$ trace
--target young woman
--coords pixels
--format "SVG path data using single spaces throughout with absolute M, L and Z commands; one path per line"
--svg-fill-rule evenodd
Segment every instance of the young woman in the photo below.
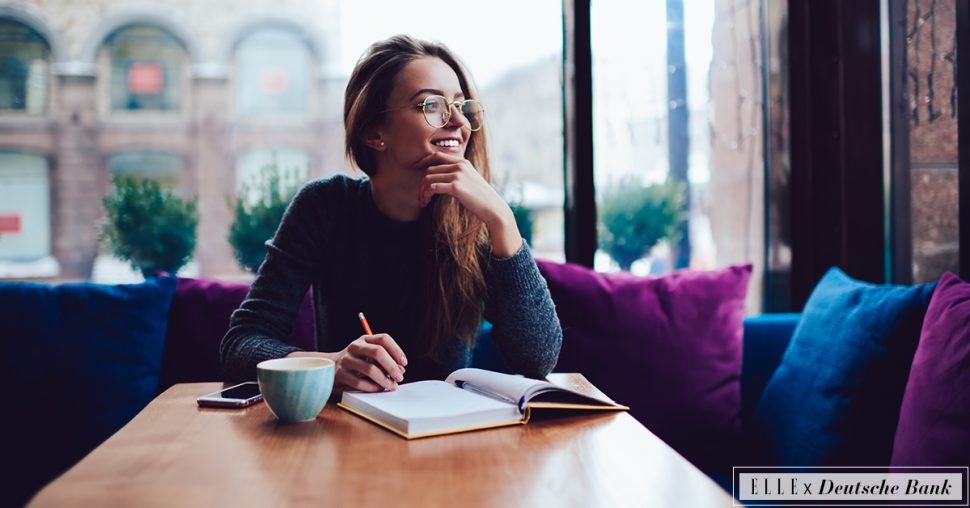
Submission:
M 231 325 L 220 347 L 226 379 L 237 381 L 254 378 L 258 361 L 287 356 L 321 356 L 336 362 L 335 392 L 393 390 L 404 380 L 442 379 L 453 370 L 469 365 L 476 335 L 484 317 L 493 324 L 492 337 L 511 368 L 528 377 L 544 377 L 556 365 L 562 334 L 550 295 L 508 206 L 489 183 L 489 167 L 483 127 L 485 111 L 462 65 L 446 47 L 402 35 L 373 44 L 359 61 L 346 88 L 344 110 L 347 155 L 370 178 L 359 180 L 341 176 L 310 182 L 296 196 L 286 212 L 245 302 L 232 314 Z M 304 352 L 280 340 L 290 333 L 301 301 L 312 284 L 319 352 Z M 363 333 L 359 313 L 363 311 L 376 334 Z

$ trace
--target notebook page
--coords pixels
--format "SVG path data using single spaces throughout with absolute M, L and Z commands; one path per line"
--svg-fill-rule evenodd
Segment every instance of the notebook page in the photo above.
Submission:
M 505 403 L 460 389 L 453 385 L 440 381 L 433 380 L 402 384 L 395 391 L 370 393 L 358 392 L 345 392 L 344 397 L 348 399 L 354 399 L 385 413 L 406 421 L 452 417 L 496 410 L 508 410 L 510 406 Z
M 524 377 L 520 375 L 513 375 L 473 368 L 464 368 L 452 372 L 445 381 L 453 386 L 458 381 L 468 382 L 479 388 L 510 398 L 518 403 L 529 391 L 537 387 L 552 386 L 548 382 Z

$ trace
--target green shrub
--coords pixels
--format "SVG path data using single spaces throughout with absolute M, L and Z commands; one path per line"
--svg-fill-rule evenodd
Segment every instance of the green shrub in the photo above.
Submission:
M 628 181 L 624 182 L 605 194 L 599 210 L 600 223 L 599 244 L 620 266 L 624 270 L 629 270 L 633 262 L 648 254 L 650 250 L 661 240 L 677 241 L 676 227 L 682 219 L 682 186 L 670 180 L 662 184 L 657 184 L 644 187 Z
M 513 213 L 516 224 L 523 239 L 531 245 L 532 241 L 533 225 L 533 209 L 522 205 L 518 203 L 508 203 Z
M 234 212 L 234 220 L 231 226 L 228 239 L 233 249 L 234 255 L 239 265 L 246 270 L 256 273 L 265 256 L 265 242 L 273 237 L 287 207 L 302 185 L 295 176 L 296 171 L 281 174 L 276 161 L 263 167 L 259 173 L 249 182 L 243 182 L 240 195 L 235 201 Z
M 510 183 L 511 175 L 507 173 L 495 177 L 494 182 L 494 186 L 501 196 L 505 199 L 513 213 L 514 219 L 521 235 L 530 245 L 532 242 L 534 209 L 524 205 L 524 182 Z
M 185 202 L 171 191 L 163 190 L 157 181 L 116 175 L 113 180 L 113 193 L 104 199 L 107 219 L 100 232 L 100 238 L 112 254 L 129 263 L 147 278 L 159 272 L 174 274 L 187 263 L 192 256 L 196 246 L 196 232 L 198 221 L 198 214 L 195 200 Z

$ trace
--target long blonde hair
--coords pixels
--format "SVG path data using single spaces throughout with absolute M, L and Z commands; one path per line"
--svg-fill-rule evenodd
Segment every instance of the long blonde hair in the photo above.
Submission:
M 429 296 L 422 323 L 422 332 L 425 337 L 428 356 L 440 358 L 456 345 L 451 342 L 455 337 L 471 348 L 482 319 L 486 287 L 482 267 L 489 244 L 488 233 L 483 223 L 450 196 L 438 196 L 432 203 L 430 231 L 427 236 L 433 257 L 430 261 L 431 278 L 425 288 Z M 453 69 L 457 76 L 463 93 L 467 99 L 478 99 L 478 94 L 458 58 L 444 44 L 427 42 L 403 34 L 372 44 L 357 63 L 345 91 L 344 116 L 346 153 L 353 163 L 371 178 L 377 171 L 375 153 L 365 143 L 366 130 L 383 121 L 388 99 L 400 72 L 408 63 L 423 57 L 437 57 Z M 466 159 L 490 182 L 490 176 L 485 136 L 485 129 L 471 133 L 466 149 Z

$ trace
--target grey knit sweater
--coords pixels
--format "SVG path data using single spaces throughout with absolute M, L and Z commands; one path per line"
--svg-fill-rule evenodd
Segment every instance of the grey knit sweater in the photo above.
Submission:
M 424 379 L 444 379 L 451 371 L 469 365 L 472 351 L 457 341 L 442 359 L 419 354 L 424 350 L 419 329 L 426 305 L 435 304 L 423 300 L 432 256 L 428 246 L 429 225 L 427 209 L 416 222 L 398 222 L 387 217 L 374 206 L 370 181 L 339 176 L 307 183 L 290 204 L 273 239 L 267 242 L 267 255 L 246 298 L 232 316 L 229 329 L 221 344 L 221 358 L 226 379 L 233 382 L 255 379 L 257 362 L 286 355 L 299 349 L 280 340 L 291 333 L 301 301 L 312 284 L 318 351 L 337 352 L 364 333 L 356 315 L 364 311 L 375 333 L 389 333 L 402 348 L 409 359 L 404 383 Z M 510 367 L 528 377 L 544 377 L 555 366 L 561 346 L 562 334 L 551 297 L 526 244 L 510 258 L 499 259 L 489 255 L 483 269 L 487 286 L 484 317 L 493 324 L 492 337 Z

